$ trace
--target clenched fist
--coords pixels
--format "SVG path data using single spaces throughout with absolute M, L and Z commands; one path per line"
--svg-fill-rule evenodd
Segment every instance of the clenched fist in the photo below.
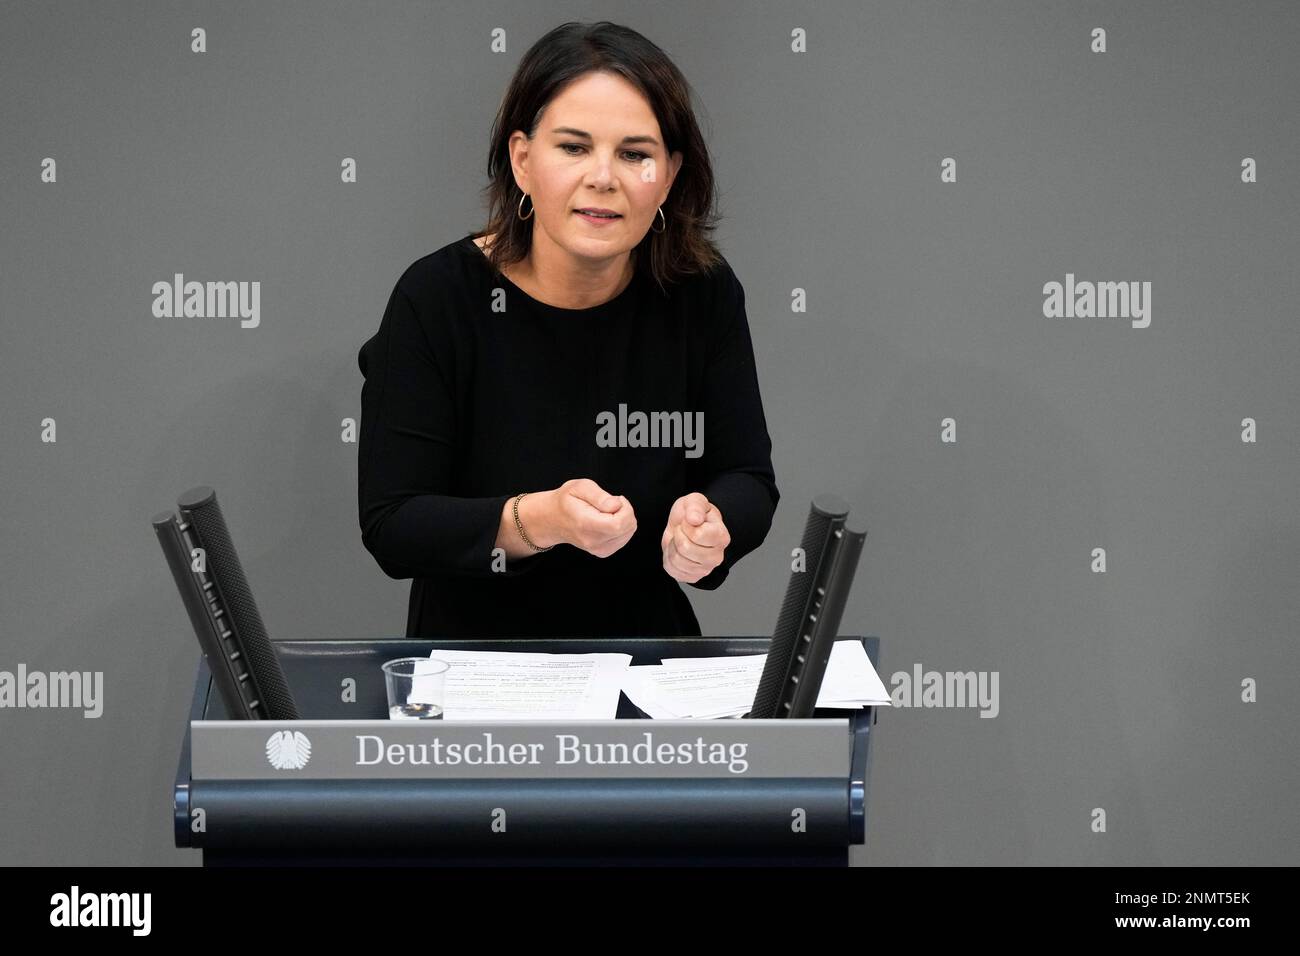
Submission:
M 558 539 L 603 559 L 616 552 L 628 542 L 636 531 L 637 524 L 633 506 L 626 497 L 611 495 L 591 478 L 568 479 L 560 488 L 553 490 L 553 521 L 559 529 Z
M 708 574 L 722 562 L 725 550 L 731 539 L 719 510 L 701 492 L 693 492 L 677 499 L 672 506 L 661 541 L 664 570 L 673 578 L 683 583 L 695 583 Z

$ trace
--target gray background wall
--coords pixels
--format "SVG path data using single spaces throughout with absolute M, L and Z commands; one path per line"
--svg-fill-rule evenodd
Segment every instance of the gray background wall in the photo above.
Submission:
M 770 634 L 810 497 L 833 490 L 866 514 L 870 535 L 843 629 L 882 637 L 882 676 L 913 668 L 999 672 L 1001 711 L 896 708 L 880 716 L 862 864 L 1294 864 L 1300 537 L 1296 304 L 1300 7 L 1279 3 L 250 3 L 4 4 L 0 9 L 3 320 L 0 324 L 0 669 L 104 671 L 104 716 L 57 710 L 0 710 L 0 863 L 197 863 L 171 844 L 169 793 L 198 651 L 148 520 L 194 483 L 216 486 L 268 629 L 278 640 L 400 636 L 409 583 L 386 579 L 359 543 L 355 445 L 340 441 L 340 421 L 359 415 L 358 346 L 376 330 L 390 287 L 406 264 L 477 226 L 487 132 L 521 52 L 560 21 L 614 19 L 664 46 L 696 88 L 727 215 L 719 241 L 744 284 L 782 500 L 769 538 L 714 595 L 689 590 L 707 634 Z M 199 280 L 261 280 L 263 321 L 153 318 L 151 285 L 177 272 Z M 1070 274 L 1091 281 L 1151 281 L 1151 321 L 1044 318 L 1042 285 Z M 358 159 L 359 182 L 339 182 L 342 157 Z M 207 53 L 189 52 L 193 27 L 207 29 Z M 58 160 L 58 183 L 39 181 L 44 157 Z M 1258 183 L 1241 182 L 1242 158 L 1258 162 Z M 794 28 L 807 30 L 808 53 L 789 51 Z M 957 160 L 957 183 L 939 181 L 944 157 Z M 808 313 L 790 311 L 793 288 L 807 290 Z M 40 441 L 45 417 L 57 419 L 57 444 Z M 1240 700 L 1244 678 L 1258 680 L 1258 702 Z M 1106 28 L 1107 52 L 1090 51 L 1093 28 Z M 496 27 L 507 31 L 507 53 L 488 50 Z M 1242 442 L 1242 419 L 1258 422 L 1258 442 Z M 952 417 L 958 441 L 940 441 L 940 421 Z M 1095 807 L 1107 811 L 1107 832 L 1091 831 Z M 1093 548 L 1106 549 L 1107 572 L 1093 572 Z

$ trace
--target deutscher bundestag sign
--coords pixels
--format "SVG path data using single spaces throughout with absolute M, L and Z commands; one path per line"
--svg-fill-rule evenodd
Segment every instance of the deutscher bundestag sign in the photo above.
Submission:
M 535 721 L 403 721 L 381 720 L 331 721 L 191 721 L 191 779 L 544 778 L 848 778 L 852 742 L 847 718 L 797 720 L 594 720 L 554 723 Z

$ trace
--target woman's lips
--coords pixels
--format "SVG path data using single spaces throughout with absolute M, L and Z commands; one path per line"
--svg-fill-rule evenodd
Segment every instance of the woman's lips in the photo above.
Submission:
M 575 209 L 575 214 L 581 217 L 585 221 L 594 225 L 607 225 L 618 221 L 623 217 L 619 216 L 609 217 L 605 218 L 589 215 Z

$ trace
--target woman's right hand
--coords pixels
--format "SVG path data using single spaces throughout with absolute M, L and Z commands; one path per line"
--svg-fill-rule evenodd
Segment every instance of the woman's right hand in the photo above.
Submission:
M 587 478 L 576 478 L 567 481 L 552 492 L 554 525 L 562 541 L 601 558 L 607 557 L 619 550 L 634 534 L 637 524 L 632 504 L 626 497 L 609 494 L 594 481 Z

